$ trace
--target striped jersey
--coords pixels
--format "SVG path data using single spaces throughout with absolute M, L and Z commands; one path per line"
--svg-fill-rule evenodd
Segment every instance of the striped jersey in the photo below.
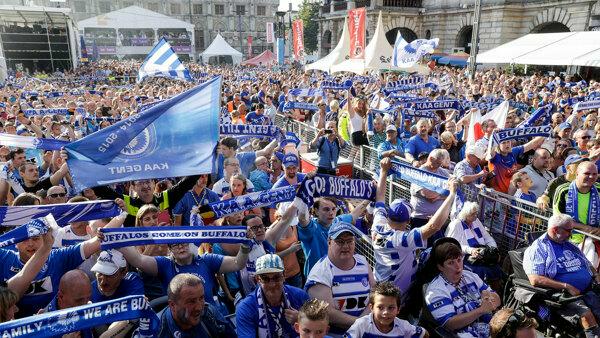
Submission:
M 408 321 L 397 318 L 394 319 L 394 325 L 392 330 L 387 333 L 383 333 L 379 330 L 374 322 L 372 313 L 356 320 L 348 330 L 344 336 L 344 338 L 376 338 L 380 337 L 391 338 L 420 338 L 425 336 L 425 330 L 421 327 L 412 325 Z
M 415 251 L 418 249 L 423 249 L 427 247 L 427 241 L 422 238 L 421 229 L 417 228 L 408 231 L 394 230 L 389 225 L 387 215 L 387 211 L 383 202 L 378 202 L 375 206 L 373 223 L 371 231 L 373 242 L 375 262 L 375 269 L 374 273 L 376 281 L 389 281 L 394 283 L 402 292 L 402 294 L 406 294 L 412 282 L 417 270 L 417 263 Z

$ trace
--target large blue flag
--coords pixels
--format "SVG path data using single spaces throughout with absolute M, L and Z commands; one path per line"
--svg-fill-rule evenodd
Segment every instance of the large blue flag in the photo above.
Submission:
M 70 144 L 65 147 L 69 155 L 68 164 L 77 190 L 96 186 L 141 179 L 159 178 L 185 176 L 197 174 L 211 173 L 213 168 L 213 158 L 219 135 L 219 126 L 218 122 L 221 85 L 221 78 L 217 77 L 146 110 Z
M 192 81 L 191 75 L 188 69 L 184 66 L 171 46 L 163 37 L 150 52 L 141 66 L 138 72 L 137 83 L 142 82 L 147 77 L 165 77 L 190 81 Z
M 83 64 L 87 64 L 89 62 L 88 53 L 83 35 L 81 36 L 80 37 L 80 49 L 81 55 L 80 60 Z

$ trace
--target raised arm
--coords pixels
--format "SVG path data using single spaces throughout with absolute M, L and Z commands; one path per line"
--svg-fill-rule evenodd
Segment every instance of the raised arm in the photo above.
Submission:
M 422 236 L 427 239 L 440 230 L 443 225 L 448 218 L 450 211 L 452 205 L 454 201 L 456 196 L 457 184 L 457 180 L 454 178 L 448 178 L 448 187 L 450 192 L 440 207 L 428 222 L 422 229 Z
M 43 240 L 42 246 L 36 251 L 19 272 L 7 281 L 7 285 L 9 289 L 16 293 L 18 298 L 22 297 L 30 286 L 32 281 L 40 271 L 46 262 L 51 251 L 54 240 L 51 230 L 42 236 Z
M 57 171 L 50 177 L 50 181 L 52 185 L 58 185 L 63 178 L 67 175 L 69 170 L 66 162 L 61 165 L 61 166 L 59 170 Z
M 260 150 L 256 151 L 256 157 L 262 156 L 266 156 L 265 157 L 269 155 L 274 151 L 278 144 L 278 140 L 275 138 L 264 148 Z
M 379 177 L 377 188 L 376 197 L 376 202 L 385 202 L 385 196 L 388 171 L 391 167 L 391 160 L 388 158 L 384 158 L 380 161 L 381 171 Z
M 154 257 L 144 255 L 138 252 L 135 247 L 126 247 L 118 249 L 124 256 L 127 262 L 134 267 L 139 269 L 143 271 L 143 272 L 152 276 L 156 276 L 158 273 L 158 268 L 157 263 Z
M 265 238 L 274 248 L 276 243 L 278 241 L 279 241 L 287 229 L 290 225 L 291 221 L 296 215 L 298 210 L 296 206 L 292 203 L 287 209 L 279 220 L 277 221 L 266 231 Z
M 248 255 L 251 251 L 251 247 L 246 244 L 241 244 L 240 249 L 235 257 L 229 256 L 224 256 L 224 257 L 219 270 L 219 273 L 226 273 L 240 271 L 245 267 L 248 260 Z
M 544 137 L 539 136 L 534 138 L 531 141 L 527 142 L 524 146 L 524 151 L 525 153 L 531 150 L 537 149 L 538 148 L 542 145 L 544 141 Z

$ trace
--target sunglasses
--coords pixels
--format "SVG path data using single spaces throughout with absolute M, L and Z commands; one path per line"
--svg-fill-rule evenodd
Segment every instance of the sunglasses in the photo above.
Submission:
M 585 135 L 587 136 L 582 136 L 581 139 L 591 139 L 591 136 L 589 135 Z
M 61 198 L 66 197 L 67 194 L 65 193 L 56 193 L 52 194 L 49 194 L 48 197 L 53 198 Z

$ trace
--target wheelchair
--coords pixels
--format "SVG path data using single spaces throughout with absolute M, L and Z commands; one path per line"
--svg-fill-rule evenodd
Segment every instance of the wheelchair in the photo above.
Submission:
M 535 318 L 539 324 L 538 331 L 545 333 L 545 337 L 555 337 L 559 338 L 570 337 L 575 338 L 586 337 L 580 324 L 580 318 L 575 316 L 570 318 L 566 317 L 560 315 L 557 310 L 569 303 L 581 299 L 582 295 L 572 296 L 566 292 L 558 292 L 555 290 L 532 286 L 529 281 L 528 277 L 523 268 L 523 257 L 526 247 L 507 252 L 513 272 L 509 277 L 505 285 L 504 292 L 503 306 L 515 309 L 521 309 L 528 317 Z

